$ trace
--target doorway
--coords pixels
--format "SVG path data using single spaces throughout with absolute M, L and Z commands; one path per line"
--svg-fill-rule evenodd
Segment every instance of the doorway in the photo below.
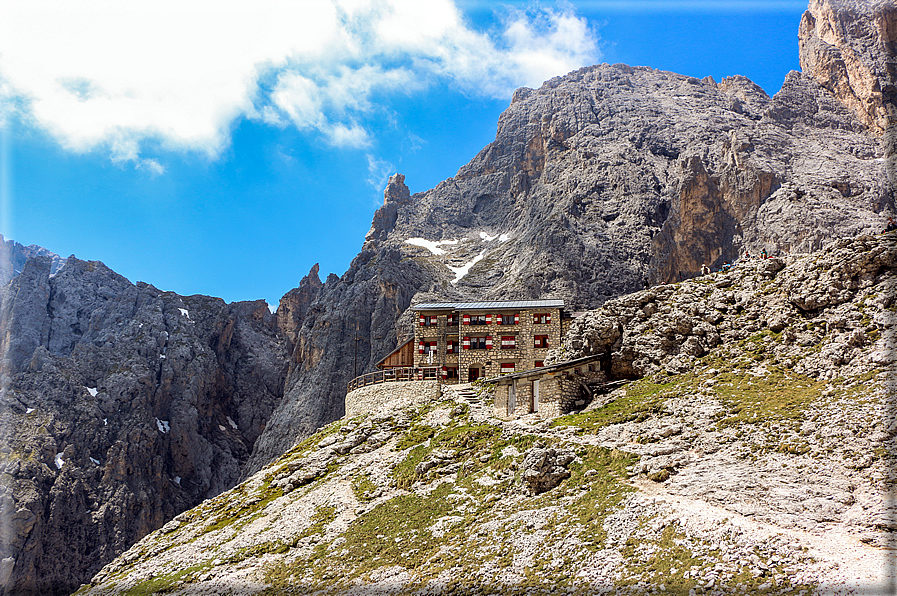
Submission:
M 512 381 L 508 389 L 508 414 L 511 415 L 514 413 L 516 402 L 516 382 Z
M 533 397 L 532 402 L 532 412 L 538 412 L 539 405 L 540 391 L 540 380 L 534 380 L 532 384 L 532 393 Z
M 471 382 L 476 380 L 480 378 L 482 374 L 482 369 L 477 365 L 469 367 L 468 375 L 468 381 Z

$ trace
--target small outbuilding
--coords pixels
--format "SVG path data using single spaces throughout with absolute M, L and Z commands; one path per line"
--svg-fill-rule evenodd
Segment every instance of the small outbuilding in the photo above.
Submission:
M 506 419 L 537 412 L 541 418 L 551 418 L 566 414 L 585 405 L 591 397 L 592 387 L 604 383 L 607 379 L 602 364 L 608 355 L 600 354 L 491 378 L 484 382 L 495 384 L 495 393 L 494 406 L 496 416 Z

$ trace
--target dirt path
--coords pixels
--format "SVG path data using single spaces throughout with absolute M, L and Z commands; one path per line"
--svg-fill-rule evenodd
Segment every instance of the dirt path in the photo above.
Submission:
M 894 594 L 897 581 L 897 551 L 867 545 L 848 533 L 840 530 L 828 530 L 822 535 L 761 522 L 700 500 L 670 493 L 662 485 L 646 479 L 638 479 L 632 483 L 641 493 L 658 501 L 667 503 L 675 509 L 684 525 L 697 529 L 717 526 L 722 523 L 730 524 L 749 534 L 763 539 L 776 536 L 783 536 L 792 539 L 808 549 L 808 554 L 818 561 L 809 566 L 810 579 L 821 584 L 826 594 L 848 594 L 867 595 Z

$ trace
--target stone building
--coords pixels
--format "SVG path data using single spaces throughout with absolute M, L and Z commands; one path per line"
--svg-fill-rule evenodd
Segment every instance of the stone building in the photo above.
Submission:
M 610 365 L 605 355 L 593 355 L 552 365 L 486 379 L 487 382 L 496 384 L 494 403 L 495 415 L 502 418 L 511 418 L 527 414 L 538 413 L 541 418 L 550 418 L 566 414 L 586 404 L 591 394 L 590 385 L 603 383 L 606 379 L 603 369 Z
M 414 366 L 425 368 L 430 376 L 439 377 L 446 383 L 468 382 L 480 378 L 497 376 L 541 367 L 549 347 L 558 346 L 569 320 L 564 316 L 562 300 L 527 300 L 457 303 L 425 303 L 411 307 L 417 314 L 414 343 L 415 349 Z

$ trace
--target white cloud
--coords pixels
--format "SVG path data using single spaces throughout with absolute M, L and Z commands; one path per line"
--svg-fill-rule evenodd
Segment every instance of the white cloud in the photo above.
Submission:
M 383 190 L 386 186 L 388 182 L 388 177 L 395 172 L 395 166 L 390 162 L 376 158 L 375 155 L 367 154 L 368 168 L 369 175 L 367 181 L 371 186 L 378 190 Z
M 215 0 L 82 0 L 74 3 L 51 0 L 4 0 L 0 5 L 0 105 L 53 135 L 64 148 L 79 152 L 104 149 L 116 163 L 129 163 L 157 174 L 165 170 L 156 159 L 141 157 L 149 142 L 164 149 L 194 151 L 215 157 L 229 144 L 232 122 L 243 115 L 277 127 L 291 125 L 318 133 L 334 147 L 366 148 L 373 142 L 363 122 L 384 110 L 377 102 L 392 93 L 413 93 L 441 78 L 468 93 L 507 98 L 517 85 L 538 86 L 543 80 L 598 60 L 597 40 L 584 20 L 567 11 L 542 10 L 510 13 L 498 29 L 487 33 L 470 28 L 452 0 L 311 0 L 303 2 Z

